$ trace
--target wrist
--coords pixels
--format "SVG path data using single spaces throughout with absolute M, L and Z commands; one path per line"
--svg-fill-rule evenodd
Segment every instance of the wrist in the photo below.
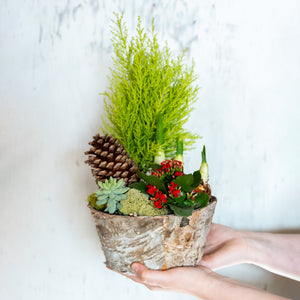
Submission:
M 215 299 L 211 296 L 214 294 L 213 291 L 217 291 L 220 289 L 221 281 L 221 275 L 220 275 L 205 267 L 196 267 L 199 268 L 205 271 L 203 276 L 203 272 L 200 277 L 201 278 L 194 278 L 195 280 L 190 289 L 190 294 L 198 298 L 209 300 Z M 201 282 L 201 288 L 199 288 L 199 282 Z
M 247 249 L 246 253 L 247 257 L 246 262 L 257 265 L 260 264 L 261 260 L 263 260 L 262 255 L 266 255 L 266 250 L 267 252 L 268 247 L 266 247 L 266 244 L 268 244 L 267 237 L 267 233 L 252 232 L 249 232 L 245 233 L 244 238 Z

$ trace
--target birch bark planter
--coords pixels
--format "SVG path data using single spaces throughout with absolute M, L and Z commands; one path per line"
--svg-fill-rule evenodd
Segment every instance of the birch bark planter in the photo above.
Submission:
M 102 249 L 106 258 L 106 265 L 116 271 L 126 274 L 134 274 L 130 267 L 133 262 L 139 262 L 144 264 L 149 268 L 157 270 L 167 269 L 178 266 L 193 266 L 200 262 L 202 257 L 207 235 L 209 231 L 217 201 L 216 197 L 212 197 L 211 202 L 205 207 L 195 211 L 190 217 L 186 218 L 175 215 L 167 215 L 150 217 L 144 216 L 133 217 L 129 216 L 112 215 L 95 210 L 89 206 L 90 210 L 95 222 L 97 231 L 102 245 Z

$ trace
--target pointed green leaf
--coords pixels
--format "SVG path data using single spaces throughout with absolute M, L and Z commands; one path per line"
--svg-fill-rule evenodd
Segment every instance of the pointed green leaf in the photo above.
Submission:
M 107 198 L 103 199 L 98 199 L 96 202 L 97 205 L 102 205 L 107 203 Z
M 111 199 L 110 199 L 107 204 L 107 208 L 109 213 L 112 214 L 116 211 L 116 201 L 115 201 Z
M 103 182 L 99 181 L 98 182 L 98 186 L 101 188 L 103 188 Z
M 122 194 L 126 193 L 129 189 L 128 187 L 122 187 L 124 188 L 120 188 L 114 191 L 114 194 L 119 194 L 117 195 Z
M 116 185 L 117 188 L 119 188 L 123 186 L 124 184 L 124 180 L 123 179 L 119 179 Z
M 108 198 L 107 195 L 103 195 L 103 194 L 98 195 L 95 193 L 97 199 L 100 200 L 107 199 Z

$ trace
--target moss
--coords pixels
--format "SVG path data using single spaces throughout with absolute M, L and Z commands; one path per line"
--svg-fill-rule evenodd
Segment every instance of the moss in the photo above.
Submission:
M 120 202 L 122 206 L 120 210 L 120 212 L 124 214 L 125 215 L 135 214 L 135 213 L 139 216 L 149 216 L 166 215 L 169 211 L 165 208 L 159 209 L 154 207 L 154 205 L 153 201 L 149 200 L 147 196 L 139 191 L 139 190 L 134 189 L 130 189 L 127 193 L 125 199 L 120 201 Z
M 90 204 L 92 207 L 93 208 L 99 211 L 103 211 L 106 207 L 106 204 L 101 205 L 97 205 L 96 203 L 98 199 L 97 198 L 94 192 L 93 194 L 89 195 L 87 199 L 87 200 Z

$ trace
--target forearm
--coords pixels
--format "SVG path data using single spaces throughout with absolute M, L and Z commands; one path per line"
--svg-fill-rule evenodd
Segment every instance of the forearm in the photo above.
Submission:
M 239 282 L 227 277 L 222 276 L 216 273 L 211 273 L 208 280 L 205 284 L 201 283 L 201 288 L 196 284 L 192 286 L 191 294 L 201 299 L 210 300 L 241 300 L 239 299 L 248 300 L 258 300 L 256 299 L 265 300 L 281 300 L 288 299 L 279 296 L 270 294 L 264 291 L 247 285 Z
M 249 262 L 255 264 L 275 273 L 297 280 L 300 280 L 300 234 L 283 234 L 261 233 L 252 232 L 247 234 L 246 238 L 246 242 L 248 246 L 248 250 Z

